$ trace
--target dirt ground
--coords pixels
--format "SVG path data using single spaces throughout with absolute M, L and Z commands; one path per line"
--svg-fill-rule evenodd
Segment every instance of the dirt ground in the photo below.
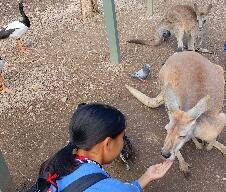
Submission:
M 116 2 L 118 27 L 121 51 L 121 64 L 116 66 L 109 63 L 109 54 L 103 16 L 102 14 L 84 22 L 79 21 L 79 0 L 50 0 L 28 1 L 30 7 L 28 14 L 31 21 L 31 28 L 23 38 L 24 43 L 29 49 L 29 54 L 19 55 L 15 49 L 15 42 L 11 40 L 1 40 L 0 49 L 0 55 L 6 60 L 5 75 L 7 85 L 15 91 L 11 94 L 0 95 L 0 148 L 6 159 L 18 190 L 24 189 L 33 183 L 37 175 L 40 164 L 68 141 L 68 124 L 73 111 L 80 102 L 101 102 L 115 106 L 121 110 L 126 116 L 128 125 L 127 132 L 136 150 L 136 154 L 131 170 L 127 171 L 120 161 L 116 161 L 106 168 L 112 176 L 128 181 L 138 178 L 148 166 L 162 161 L 160 151 L 166 134 L 163 128 L 168 120 L 165 108 L 151 109 L 143 105 L 130 95 L 123 85 L 127 84 L 133 86 L 152 97 L 156 96 L 159 92 L 157 76 L 163 62 L 176 51 L 176 42 L 174 38 L 159 47 L 151 47 L 129 44 L 125 41 L 133 38 L 148 39 L 152 37 L 152 33 L 167 8 L 178 2 L 174 0 L 163 0 L 155 1 L 154 8 L 155 13 L 153 17 L 147 16 L 141 1 L 131 1 L 127 0 Z M 226 192 L 226 158 L 217 150 L 208 151 L 195 149 L 194 144 L 190 142 L 183 147 L 182 153 L 187 162 L 191 165 L 191 177 L 187 181 L 179 170 L 177 160 L 167 175 L 159 181 L 153 183 L 144 191 L 167 192 L 173 191 L 184 192 L 213 192 Z M 223 50 L 223 45 L 226 40 L 226 6 L 222 0 L 204 1 L 197 1 L 200 6 L 212 2 L 213 8 L 209 16 L 209 35 L 203 44 L 204 47 L 214 51 L 213 55 L 204 55 L 212 61 L 224 67 L 226 63 L 226 54 Z M 0 0 L 1 9 L 0 16 L 0 27 L 19 18 L 16 1 Z M 146 84 L 128 77 L 128 73 L 136 70 L 142 67 L 145 62 L 152 66 L 152 73 Z M 220 135 L 219 140 L 226 145 L 226 130 Z M 196 1 L 179 1 L 183 4 L 191 4 Z

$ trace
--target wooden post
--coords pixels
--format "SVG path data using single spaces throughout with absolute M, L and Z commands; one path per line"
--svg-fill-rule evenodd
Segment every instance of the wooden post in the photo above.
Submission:
M 107 33 L 108 43 L 109 43 L 110 57 L 111 63 L 115 64 L 119 64 L 120 62 L 120 52 L 119 41 L 118 37 L 117 24 L 116 17 L 114 0 L 103 0 L 104 14 L 105 21 Z
M 147 12 L 148 15 L 152 16 L 154 12 L 153 11 L 153 0 L 145 0 L 145 5 Z
M 0 192 L 15 192 L 15 190 L 14 183 L 12 182 L 10 174 L 7 166 L 2 153 L 0 150 Z
M 98 14 L 99 13 L 98 9 L 97 0 L 80 0 L 81 16 L 82 20 L 85 20 L 86 18 L 90 18 Z

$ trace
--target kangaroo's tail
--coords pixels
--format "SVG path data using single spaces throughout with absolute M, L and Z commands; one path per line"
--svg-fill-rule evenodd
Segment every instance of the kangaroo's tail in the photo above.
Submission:
M 145 40 L 135 39 L 130 40 L 126 41 L 129 43 L 139 44 L 142 45 L 152 46 L 155 44 L 151 41 Z

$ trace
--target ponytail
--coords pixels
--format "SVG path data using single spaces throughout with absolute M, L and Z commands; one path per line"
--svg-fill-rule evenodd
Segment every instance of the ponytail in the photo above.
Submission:
M 40 169 L 38 183 L 38 188 L 40 191 L 44 191 L 47 188 L 52 184 L 56 183 L 56 181 L 59 177 L 67 175 L 74 171 L 78 166 L 79 168 L 79 162 L 75 161 L 75 157 L 73 153 L 73 150 L 77 147 L 70 142 L 67 145 L 55 154 L 49 159 L 42 164 Z

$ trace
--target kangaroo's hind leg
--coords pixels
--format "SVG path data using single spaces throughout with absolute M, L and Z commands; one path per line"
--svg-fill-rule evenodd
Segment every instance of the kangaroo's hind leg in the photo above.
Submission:
M 206 53 L 213 54 L 213 52 L 208 50 L 209 49 L 201 48 L 203 39 L 204 37 L 204 32 L 200 31 L 202 32 L 198 32 L 198 34 L 196 33 L 191 33 L 191 36 L 194 41 L 194 47 L 195 51 L 202 53 Z
M 183 44 L 184 30 L 180 29 L 178 29 L 175 33 L 175 37 L 176 35 L 178 45 L 177 52 L 182 52 L 183 50 Z
M 207 145 L 207 150 L 210 150 L 214 147 L 221 151 L 222 153 L 222 154 L 226 155 L 226 146 L 219 142 L 215 140 L 211 142 Z
M 188 50 L 191 51 L 195 51 L 195 36 L 192 32 L 190 35 L 189 33 L 188 40 Z

